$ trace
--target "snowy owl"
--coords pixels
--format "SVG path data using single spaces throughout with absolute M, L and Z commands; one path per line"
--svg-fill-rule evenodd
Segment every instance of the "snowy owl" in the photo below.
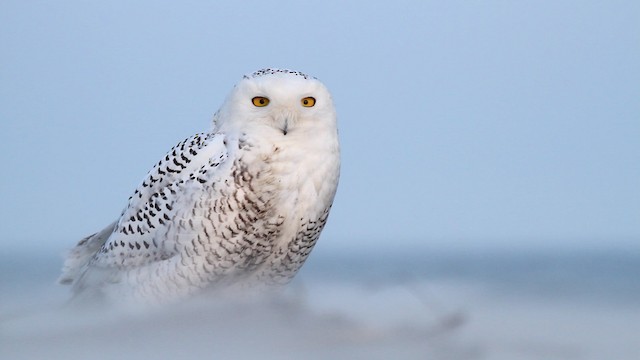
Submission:
M 301 72 L 278 69 L 263 69 L 246 76 L 236 85 L 214 117 L 212 131 L 194 135 L 178 143 L 151 170 L 129 199 L 128 204 L 118 219 L 102 230 L 81 240 L 71 251 L 65 262 L 60 282 L 72 285 L 75 295 L 90 295 L 117 301 L 129 299 L 152 303 L 163 303 L 181 299 L 210 287 L 269 287 L 283 285 L 290 281 L 306 260 L 326 222 L 337 188 L 340 164 L 336 114 L 330 93 L 320 81 Z

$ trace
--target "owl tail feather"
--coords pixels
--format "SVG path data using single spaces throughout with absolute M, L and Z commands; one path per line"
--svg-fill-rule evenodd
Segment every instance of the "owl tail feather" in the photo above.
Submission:
M 84 267 L 89 263 L 92 258 L 99 250 L 113 232 L 116 226 L 117 220 L 100 231 L 96 233 L 86 237 L 79 241 L 77 245 L 70 251 L 64 263 L 61 275 L 57 281 L 61 284 L 72 284 L 80 275 Z

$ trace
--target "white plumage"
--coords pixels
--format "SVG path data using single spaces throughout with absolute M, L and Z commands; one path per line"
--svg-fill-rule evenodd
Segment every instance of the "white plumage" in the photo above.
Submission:
M 299 72 L 275 69 L 264 69 L 244 77 L 235 87 L 214 117 L 214 125 L 210 132 L 195 135 L 177 144 L 157 163 L 131 197 L 120 218 L 103 230 L 80 241 L 66 260 L 60 282 L 72 284 L 75 294 L 105 297 L 117 301 L 134 299 L 146 302 L 170 302 L 211 287 L 233 287 L 274 286 L 286 284 L 300 268 L 312 249 L 326 221 L 337 188 L 339 173 L 339 149 L 335 111 L 330 94 L 324 85 L 316 79 Z

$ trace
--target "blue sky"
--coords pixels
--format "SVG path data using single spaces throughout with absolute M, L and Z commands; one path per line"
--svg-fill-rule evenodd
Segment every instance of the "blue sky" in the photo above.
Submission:
M 114 220 L 126 203 L 126 199 L 147 171 L 174 144 L 193 133 L 209 129 L 211 117 L 235 82 L 244 74 L 267 66 L 297 69 L 319 77 L 332 91 L 337 105 L 343 156 L 342 179 L 332 214 L 320 244 L 324 249 L 373 248 L 408 248 L 417 245 L 433 248 L 625 247 L 640 248 L 640 24 L 640 5 L 633 1 L 401 1 L 385 3 L 328 1 L 315 3 L 242 1 L 233 3 L 148 1 L 4 1 L 0 5 L 0 138 L 2 243 L 19 247 L 42 246 L 63 248 Z

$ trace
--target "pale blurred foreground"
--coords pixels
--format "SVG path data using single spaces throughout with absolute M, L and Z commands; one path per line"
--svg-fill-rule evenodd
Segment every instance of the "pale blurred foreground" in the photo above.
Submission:
M 55 255 L 9 254 L 1 255 L 0 312 L 0 359 L 341 359 L 351 358 L 374 359 L 640 359 L 640 256 L 625 253 L 593 254 L 527 254 L 476 255 L 446 254 L 415 254 L 404 256 L 313 256 L 294 283 L 281 296 L 264 299 L 248 298 L 232 301 L 202 297 L 178 306 L 140 312 L 109 310 L 75 310 L 65 306 L 69 289 L 53 284 L 61 261 Z

